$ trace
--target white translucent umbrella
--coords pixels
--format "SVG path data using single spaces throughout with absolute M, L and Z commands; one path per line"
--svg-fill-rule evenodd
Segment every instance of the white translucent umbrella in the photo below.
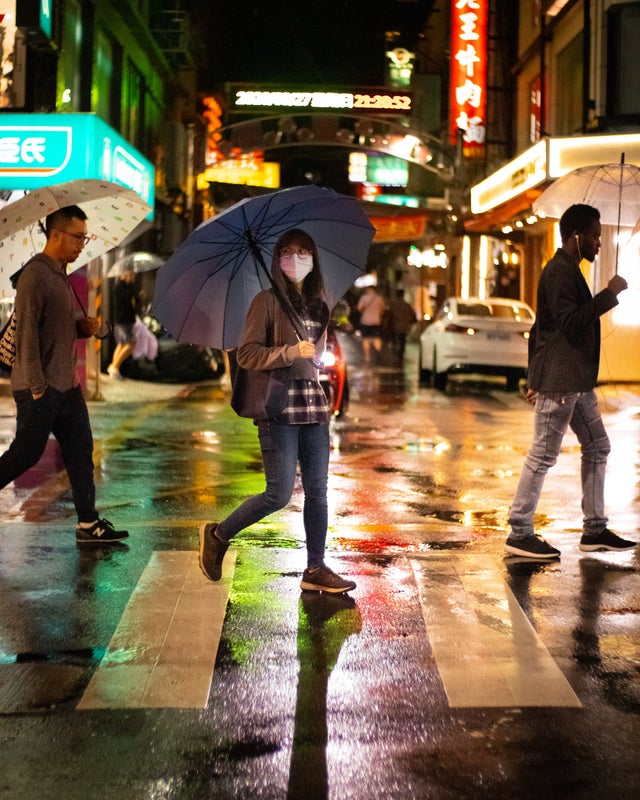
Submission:
M 30 192 L 22 198 L 0 209 L 0 297 L 14 292 L 9 278 L 17 271 L 35 254 L 43 250 L 46 240 L 40 225 L 50 213 L 70 205 L 78 205 L 86 213 L 89 241 L 76 261 L 69 265 L 69 270 L 75 270 L 97 257 L 120 245 L 149 214 L 152 208 L 134 191 L 113 182 L 94 179 L 82 179 L 41 188 Z
M 620 227 L 634 227 L 640 218 L 640 167 L 633 164 L 627 164 L 622 153 L 620 163 L 591 165 L 575 169 L 555 180 L 532 204 L 533 212 L 539 216 L 559 219 L 569 206 L 579 203 L 591 205 L 599 210 L 602 224 L 616 226 L 617 231 L 616 244 L 616 269 L 618 258 L 618 244 Z
M 129 254 L 114 262 L 109 269 L 107 273 L 107 277 L 117 277 L 122 274 L 128 272 L 134 272 L 138 273 L 155 270 L 159 269 L 166 262 L 159 256 L 150 252 L 140 251 Z
M 585 203 L 595 207 L 600 211 L 602 224 L 621 226 L 634 226 L 640 217 L 640 167 L 633 164 L 627 164 L 622 160 L 617 164 L 590 165 L 576 169 L 555 180 L 531 205 L 536 215 L 559 219 L 569 206 L 576 203 Z

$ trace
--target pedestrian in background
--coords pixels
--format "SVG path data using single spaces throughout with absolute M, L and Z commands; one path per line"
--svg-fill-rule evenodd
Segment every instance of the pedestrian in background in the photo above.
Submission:
M 416 322 L 416 313 L 412 306 L 404 299 L 404 293 L 402 289 L 398 289 L 395 297 L 390 301 L 389 309 L 391 321 L 392 341 L 395 358 L 402 364 L 404 357 L 407 337 Z
M 304 495 L 303 522 L 306 537 L 307 563 L 300 586 L 303 590 L 320 591 L 338 594 L 353 590 L 356 584 L 339 576 L 324 564 L 328 517 L 327 489 L 330 448 L 329 429 L 330 414 L 325 393 L 319 382 L 317 361 L 323 353 L 330 313 L 324 298 L 324 290 L 316 246 L 312 238 L 302 230 L 294 229 L 285 233 L 278 241 L 274 250 L 271 273 L 279 293 L 286 296 L 303 323 L 308 340 L 300 340 L 291 321 L 274 289 L 262 291 L 252 301 L 236 356 L 238 365 L 244 369 L 254 371 L 278 370 L 280 378 L 285 374 L 286 388 L 280 409 L 274 409 L 266 419 L 256 419 L 266 481 L 265 491 L 246 500 L 230 515 L 220 522 L 203 523 L 200 527 L 200 567 L 209 580 L 220 580 L 223 560 L 232 538 L 241 531 L 288 504 L 292 494 L 299 464 Z
M 579 267 L 583 258 L 592 263 L 600 249 L 601 226 L 599 210 L 589 205 L 577 204 L 568 208 L 560 219 L 561 246 L 543 269 L 538 286 L 536 318 L 529 341 L 528 385 L 527 400 L 536 406 L 533 441 L 526 458 L 508 519 L 511 530 L 504 548 L 508 554 L 541 559 L 560 557 L 560 552 L 534 533 L 533 519 L 547 472 L 557 459 L 566 430 L 570 427 L 580 443 L 582 495 L 583 531 L 579 546 L 582 551 L 625 551 L 635 547 L 637 543 L 623 539 L 608 529 L 604 505 L 604 481 L 610 445 L 603 423 L 594 389 L 598 376 L 601 338 L 600 317 L 618 304 L 617 296 L 627 288 L 627 281 L 616 273 L 605 288 L 593 296 Z
M 130 270 L 124 272 L 119 276 L 114 289 L 114 336 L 116 343 L 111 362 L 107 368 L 108 375 L 115 380 L 122 380 L 120 369 L 125 360 L 135 352 L 136 344 L 135 323 L 139 310 L 140 300 L 135 271 Z
M 95 505 L 95 493 L 92 434 L 87 407 L 76 373 L 76 338 L 86 338 L 99 332 L 99 321 L 93 317 L 79 316 L 65 267 L 77 259 L 87 241 L 86 214 L 77 206 L 68 206 L 49 215 L 45 223 L 46 243 L 42 253 L 35 256 L 26 263 L 17 280 L 15 307 L 17 348 L 15 362 L 11 374 L 11 385 L 17 409 L 16 435 L 8 450 L 0 457 L 0 489 L 5 487 L 41 459 L 51 432 L 59 442 L 63 460 L 69 479 L 78 520 L 76 538 L 78 544 L 99 544 L 116 542 L 128 537 L 127 531 L 117 531 L 108 520 L 99 518 Z
M 370 364 L 372 360 L 372 348 L 374 352 L 376 360 L 380 359 L 382 347 L 382 322 L 386 307 L 386 303 L 384 299 L 378 292 L 374 286 L 367 286 L 357 303 L 357 310 L 360 314 L 359 323 L 359 328 L 362 338 L 365 363 Z

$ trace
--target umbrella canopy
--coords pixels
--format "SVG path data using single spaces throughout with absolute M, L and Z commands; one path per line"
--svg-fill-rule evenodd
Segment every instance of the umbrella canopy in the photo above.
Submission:
M 328 303 L 331 308 L 364 271 L 368 253 L 375 231 L 356 198 L 344 196 L 328 188 L 304 185 L 242 200 L 197 228 L 158 271 L 152 311 L 177 341 L 225 349 L 237 347 L 250 303 L 258 292 L 271 286 L 269 269 L 275 244 L 283 233 L 294 228 L 301 228 L 315 240 Z
M 583 203 L 594 206 L 600 211 L 602 224 L 621 226 L 634 226 L 640 217 L 640 167 L 632 164 L 626 164 L 623 157 L 619 164 L 590 165 L 576 169 L 555 180 L 531 205 L 536 215 L 559 219 L 569 206 L 576 203 Z
M 166 262 L 159 256 L 150 252 L 139 251 L 131 253 L 116 261 L 112 264 L 107 273 L 107 277 L 116 277 L 127 272 L 144 272 L 158 269 Z
M 9 278 L 35 254 L 42 251 L 46 240 L 38 225 L 52 212 L 70 205 L 78 205 L 87 215 L 88 233 L 90 240 L 77 260 L 69 267 L 73 271 L 122 243 L 127 237 L 149 214 L 151 207 L 134 191 L 113 182 L 94 179 L 85 179 L 67 182 L 34 190 L 22 198 L 0 209 L 0 296 L 12 291 Z

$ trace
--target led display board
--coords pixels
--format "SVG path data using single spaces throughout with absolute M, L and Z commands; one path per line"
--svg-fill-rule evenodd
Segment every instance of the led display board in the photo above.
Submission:
M 328 111 L 332 112 L 349 111 L 356 113 L 363 113 L 373 112 L 380 115 L 397 114 L 409 115 L 412 110 L 412 94 L 408 91 L 376 87 L 370 88 L 328 89 L 317 87 L 272 87 L 264 85 L 255 85 L 237 84 L 231 86 L 229 92 L 230 110 L 235 113 L 315 111 Z
M 452 4 L 450 90 L 450 137 L 452 145 L 456 143 L 458 129 L 463 132 L 463 154 L 469 158 L 483 158 L 485 153 L 486 123 L 487 45 L 488 0 L 455 0 Z
M 94 178 L 113 181 L 136 191 L 150 206 L 154 206 L 154 167 L 116 131 L 94 114 L 7 114 L 0 116 L 0 190 L 28 190 L 81 178 Z

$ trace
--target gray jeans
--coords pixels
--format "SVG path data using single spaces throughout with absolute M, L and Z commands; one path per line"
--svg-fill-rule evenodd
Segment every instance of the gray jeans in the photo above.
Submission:
M 610 451 L 610 442 L 605 430 L 594 390 L 582 393 L 554 394 L 539 394 L 536 401 L 533 441 L 526 457 L 508 520 L 512 530 L 511 538 L 522 538 L 534 534 L 533 518 L 540 496 L 547 471 L 556 463 L 566 431 L 570 427 L 578 439 L 581 449 L 581 471 L 583 526 L 585 535 L 595 535 L 608 525 L 604 509 L 604 486 L 607 458 Z

